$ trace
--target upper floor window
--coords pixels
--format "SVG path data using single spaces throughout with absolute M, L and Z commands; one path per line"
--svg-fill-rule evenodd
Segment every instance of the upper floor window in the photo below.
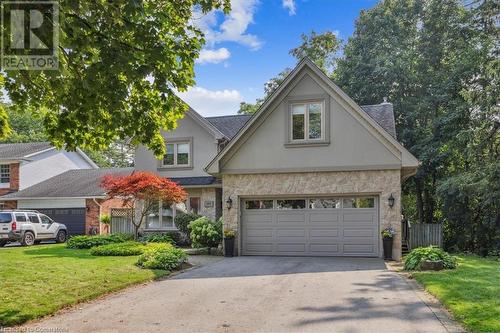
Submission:
M 295 103 L 291 104 L 291 141 L 301 141 L 305 142 L 309 141 L 322 140 L 324 137 L 324 120 L 325 118 L 324 103 L 320 101 L 313 101 L 315 102 L 299 103 Z
M 177 142 L 173 143 L 167 143 L 166 146 L 167 153 L 163 156 L 162 165 L 164 167 L 189 167 L 191 164 L 191 142 Z
M 6 164 L 2 164 L 4 165 L 0 165 L 0 183 L 9 183 L 10 181 L 10 165 Z

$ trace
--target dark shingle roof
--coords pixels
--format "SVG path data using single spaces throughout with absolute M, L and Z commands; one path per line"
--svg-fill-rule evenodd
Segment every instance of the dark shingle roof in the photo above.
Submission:
M 105 194 L 104 190 L 100 187 L 101 177 L 107 174 L 124 175 L 133 173 L 133 168 L 105 168 L 101 169 L 81 169 L 69 170 L 18 192 L 8 194 L 0 198 L 50 198 L 73 197 L 90 197 L 101 196 Z
M 385 102 L 380 104 L 374 105 L 365 105 L 361 106 L 362 109 L 393 137 L 396 138 L 396 132 L 394 115 L 393 110 L 393 104 Z
M 227 115 L 229 116 L 207 117 L 205 118 L 221 132 L 230 139 L 232 139 L 251 117 L 251 115 Z
M 31 142 L 29 143 L 8 143 L 0 144 L 0 159 L 6 160 L 9 159 L 20 159 L 28 155 L 42 151 L 53 147 L 49 142 Z
M 181 186 L 196 186 L 211 185 L 219 183 L 219 182 L 215 177 L 209 176 L 200 176 L 198 177 L 176 177 L 170 178 L 171 180 Z

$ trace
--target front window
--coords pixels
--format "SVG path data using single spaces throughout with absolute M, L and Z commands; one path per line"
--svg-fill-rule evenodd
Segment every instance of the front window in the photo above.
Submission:
M 174 222 L 176 215 L 187 212 L 185 203 L 171 204 L 159 202 L 155 202 L 151 207 L 147 218 L 146 229 L 174 229 L 175 227 Z
M 9 183 L 10 181 L 10 165 L 6 164 L 2 164 L 4 165 L 0 165 L 0 183 Z
M 292 141 L 308 141 L 321 140 L 323 136 L 324 108 L 322 102 L 310 102 L 306 103 L 295 103 L 291 105 L 291 137 Z
M 162 162 L 162 166 L 167 167 L 177 167 L 190 166 L 191 161 L 190 146 L 190 142 L 179 142 L 175 143 L 170 143 L 166 144 L 166 149 L 167 151 L 163 158 Z

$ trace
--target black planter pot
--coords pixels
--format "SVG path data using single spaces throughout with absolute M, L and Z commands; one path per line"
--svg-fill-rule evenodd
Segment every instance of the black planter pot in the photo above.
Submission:
M 234 249 L 235 238 L 233 237 L 231 238 L 224 238 L 224 256 L 227 257 L 233 257 Z
M 383 245 L 384 255 L 384 259 L 392 260 L 392 254 L 393 242 L 393 238 L 383 238 Z

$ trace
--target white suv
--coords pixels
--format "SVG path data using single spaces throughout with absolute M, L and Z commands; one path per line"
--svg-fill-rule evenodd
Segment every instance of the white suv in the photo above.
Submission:
M 0 212 L 0 247 L 4 246 L 8 243 L 18 241 L 24 246 L 30 246 L 39 243 L 43 240 L 54 240 L 59 243 L 64 243 L 67 238 L 67 227 L 63 224 L 57 223 L 47 216 L 36 211 L 32 210 L 4 210 Z

